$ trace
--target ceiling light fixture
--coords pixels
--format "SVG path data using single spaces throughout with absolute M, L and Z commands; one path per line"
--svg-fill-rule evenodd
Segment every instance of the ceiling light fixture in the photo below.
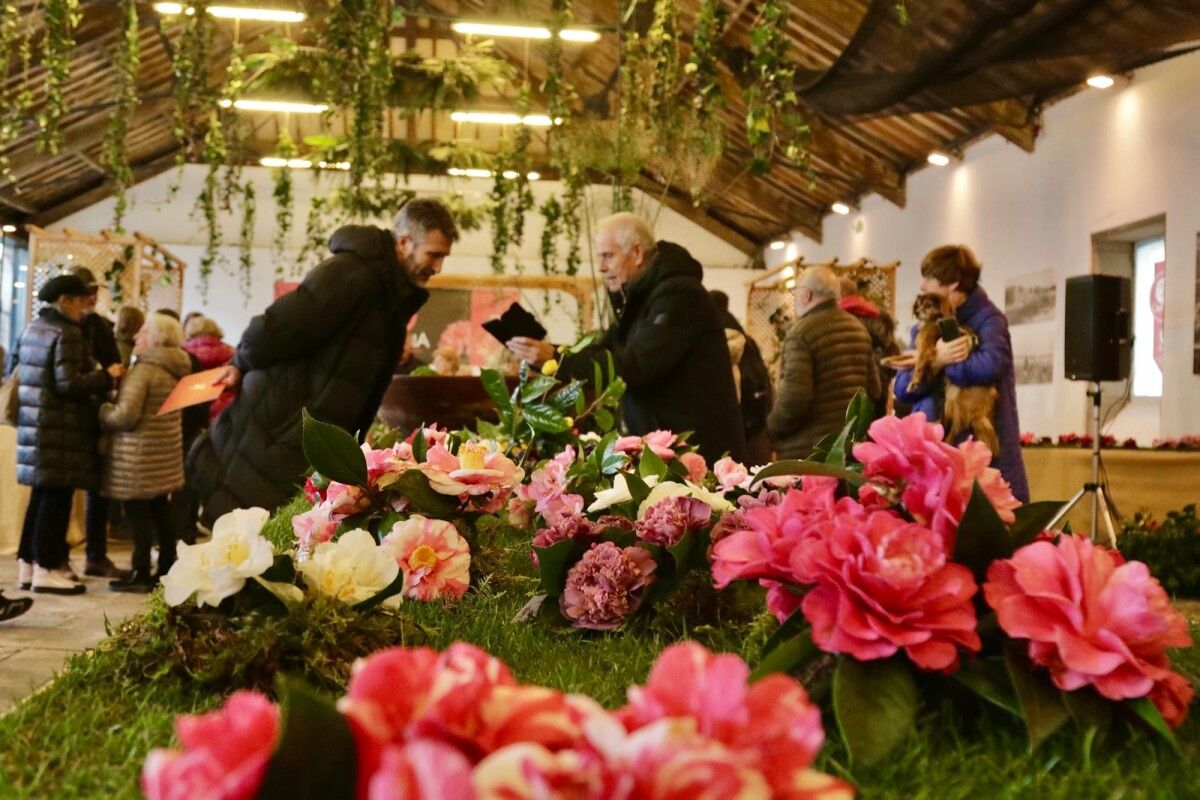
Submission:
M 1093 88 L 1100 89 L 1106 89 L 1111 88 L 1116 81 L 1108 75 L 1099 74 L 1088 77 L 1086 81 L 1087 85 Z
M 515 113 L 507 112 L 475 111 L 455 111 L 451 113 L 451 121 L 463 123 L 514 125 L 523 124 L 530 127 L 548 127 L 553 123 L 547 114 L 528 114 L 524 116 Z M 555 119 L 555 124 L 562 121 Z
M 951 161 L 950 156 L 939 151 L 933 151 L 927 157 L 927 162 L 935 166 L 942 167 L 947 166 Z
M 787 244 L 782 240 L 775 240 L 769 243 L 769 248 L 772 250 L 782 250 Z
M 850 207 L 844 203 L 840 202 L 836 202 L 831 205 L 831 210 L 835 213 L 841 215 L 849 214 L 850 210 Z
M 216 18 L 240 20 L 297 23 L 304 21 L 307 15 L 301 11 L 277 8 L 260 8 L 236 6 L 210 6 L 206 9 L 208 14 Z M 182 14 L 193 15 L 195 10 L 191 7 L 175 2 L 159 2 L 152 5 L 153 9 L 161 14 L 169 16 Z
M 233 107 L 240 110 L 313 114 L 322 113 L 328 110 L 328 105 L 321 103 L 311 103 L 275 100 L 267 100 L 242 98 L 234 101 L 223 99 L 219 101 L 219 105 L 223 108 Z
M 15 282 L 13 285 L 14 289 L 24 289 L 26 285 L 24 282 Z
M 540 180 L 541 174 L 535 171 L 531 171 L 526 174 L 527 181 L 536 181 Z
M 490 178 L 495 177 L 495 173 L 491 170 L 480 168 L 458 168 L 452 167 L 447 170 L 447 174 L 453 177 Z M 512 170 L 506 170 L 501 174 L 507 179 L 512 180 L 519 177 L 519 172 Z M 540 179 L 540 173 L 533 171 L 526 173 L 526 179 L 530 181 L 536 181 Z
M 5 233 L 15 233 L 17 229 L 15 225 L 9 224 L 4 224 L 1 230 Z
M 305 169 L 313 167 L 311 160 L 296 158 L 286 159 L 278 156 L 267 156 L 261 158 L 259 162 L 261 166 L 272 168 L 282 168 Z
M 490 36 L 502 38 L 515 38 L 548 40 L 554 35 L 548 27 L 466 21 L 457 21 L 451 24 L 452 30 L 461 34 Z M 600 39 L 599 31 L 587 29 L 572 28 L 560 30 L 558 35 L 561 40 L 579 43 L 592 43 Z

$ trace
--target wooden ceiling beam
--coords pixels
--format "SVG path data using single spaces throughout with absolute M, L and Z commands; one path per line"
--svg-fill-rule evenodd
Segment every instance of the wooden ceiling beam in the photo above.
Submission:
M 1041 115 L 1035 107 L 1019 99 L 1012 98 L 981 104 L 961 107 L 962 111 L 986 123 L 990 129 L 1012 143 L 1028 152 L 1034 152 L 1037 137 L 1041 128 Z
M 35 214 L 38 210 L 31 205 L 11 196 L 11 193 L 0 193 L 0 204 L 22 213 L 27 214 Z
M 707 232 L 716 236 L 751 258 L 758 254 L 759 246 L 746 232 L 716 217 L 707 209 L 702 206 L 697 207 L 685 192 L 668 190 L 664 193 L 661 185 L 648 178 L 637 186 L 646 195 L 653 198 Z
M 45 227 L 89 206 L 106 199 L 115 192 L 115 183 L 112 178 L 106 177 L 97 184 L 90 188 L 75 194 L 65 201 L 54 206 L 35 212 L 30 221 L 37 225 Z M 172 168 L 176 164 L 175 154 L 179 148 L 177 144 L 167 149 L 132 167 L 134 185 L 154 177 Z

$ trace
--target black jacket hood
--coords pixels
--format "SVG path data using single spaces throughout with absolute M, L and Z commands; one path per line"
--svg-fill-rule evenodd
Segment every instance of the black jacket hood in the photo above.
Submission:
M 336 230 L 330 239 L 329 250 L 336 255 L 347 254 L 356 256 L 368 264 L 383 264 L 388 274 L 386 280 L 392 292 L 403 298 L 417 297 L 417 307 L 428 299 L 428 291 L 414 284 L 397 259 L 394 238 L 390 231 L 375 226 L 347 225 Z
M 682 246 L 666 241 L 657 242 L 653 259 L 643 272 L 627 285 L 623 292 L 609 293 L 615 308 L 627 307 L 649 294 L 654 287 L 663 281 L 680 278 L 701 282 L 703 273 L 701 264 Z

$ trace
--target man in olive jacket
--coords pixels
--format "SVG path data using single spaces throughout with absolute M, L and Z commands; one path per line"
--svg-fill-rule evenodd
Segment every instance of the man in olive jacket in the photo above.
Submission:
M 684 248 L 669 242 L 655 240 L 647 225 L 635 215 L 622 212 L 599 222 L 595 241 L 599 272 L 610 294 L 618 319 L 591 348 L 564 359 L 559 375 L 590 380 L 593 362 L 611 353 L 617 373 L 628 386 L 622 402 L 625 424 L 631 434 L 643 435 L 654 430 L 694 431 L 691 440 L 710 463 L 727 453 L 739 460 L 744 460 L 745 440 L 726 337 L 715 308 L 701 282 L 702 267 Z M 539 365 L 553 356 L 554 348 L 547 342 L 516 336 L 507 346 L 522 359 Z
M 363 437 L 371 425 L 403 349 L 407 323 L 430 296 L 424 285 L 438 272 L 459 234 L 450 211 L 436 199 L 420 198 L 409 201 L 397 215 L 391 231 L 371 226 L 343 226 L 329 240 L 333 255 L 316 267 L 296 290 L 284 296 L 251 321 L 221 381 L 242 387 L 237 399 L 196 443 L 188 460 L 188 477 L 203 505 L 202 520 L 207 526 L 226 512 L 241 507 L 278 508 L 296 492 L 308 467 L 301 443 L 301 411 Z
M 853 316 L 837 307 L 839 284 L 837 277 L 827 267 L 809 267 L 796 279 L 796 318 L 785 339 L 776 401 L 768 418 L 768 428 L 779 458 L 806 458 L 822 438 L 844 427 L 846 408 L 859 389 L 865 390 L 869 398 L 879 395 L 879 374 L 875 365 L 871 339 L 863 325 Z

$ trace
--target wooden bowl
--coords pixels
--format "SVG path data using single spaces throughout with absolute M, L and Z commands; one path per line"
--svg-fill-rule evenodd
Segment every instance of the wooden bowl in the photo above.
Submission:
M 492 401 L 487 394 L 479 377 L 473 376 L 424 376 L 396 375 L 385 394 L 378 414 L 388 425 L 408 432 L 423 424 L 434 424 L 453 430 L 474 424 L 477 417 L 494 423 L 497 419 Z M 508 381 L 510 390 L 517 385 L 517 378 L 511 376 Z

